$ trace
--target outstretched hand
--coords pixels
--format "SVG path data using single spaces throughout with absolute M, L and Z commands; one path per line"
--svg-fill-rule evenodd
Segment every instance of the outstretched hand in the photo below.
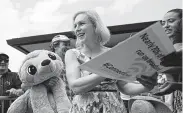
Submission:
M 137 76 L 136 80 L 140 82 L 142 85 L 150 90 L 152 90 L 154 87 L 155 86 L 157 85 L 157 78 L 158 74 L 156 71 L 152 76 L 142 75 Z
M 173 92 L 178 89 L 182 89 L 182 84 L 170 83 L 166 83 L 162 86 L 163 87 L 159 89 L 159 91 L 154 93 L 154 95 L 161 96 L 169 94 Z
M 176 90 L 182 90 L 182 84 L 177 83 L 182 81 L 179 81 L 183 79 L 181 79 L 182 75 L 182 49 L 179 49 L 181 50 L 172 53 L 162 58 L 160 64 L 163 66 L 167 67 L 171 67 L 171 68 L 163 72 L 164 73 L 168 75 L 167 78 L 170 80 L 167 80 L 173 82 L 171 83 L 167 82 L 162 85 L 159 89 L 160 90 L 153 95 L 155 95 L 160 96 L 172 93 L 173 92 Z
M 22 95 L 24 93 L 22 89 L 18 89 L 12 88 L 10 90 L 6 90 L 6 93 L 9 93 L 9 97 L 10 96 L 14 97 Z
M 159 87 L 159 91 L 154 93 L 154 95 L 161 96 L 169 94 L 175 91 L 176 90 L 180 90 L 181 92 L 182 88 L 182 84 L 183 83 L 179 82 L 180 77 L 179 79 L 179 76 L 169 75 L 167 74 L 166 76 L 167 80 Z

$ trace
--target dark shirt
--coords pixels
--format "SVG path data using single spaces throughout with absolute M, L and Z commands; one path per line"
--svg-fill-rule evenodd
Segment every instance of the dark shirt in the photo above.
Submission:
M 6 91 L 12 89 L 10 88 L 20 89 L 21 87 L 21 82 L 17 73 L 13 72 L 8 72 L 4 74 L 0 77 L 0 96 L 7 96 L 10 94 L 6 93 Z M 4 101 L 4 113 L 6 113 L 7 110 L 10 105 L 9 101 Z M 3 113 L 1 112 L 2 106 L 0 102 L 0 104 L 0 113 Z
M 7 96 L 10 94 L 6 93 L 6 91 L 12 89 L 10 88 L 20 89 L 21 87 L 21 82 L 17 73 L 13 72 L 8 72 L 4 74 L 0 77 L 0 96 Z

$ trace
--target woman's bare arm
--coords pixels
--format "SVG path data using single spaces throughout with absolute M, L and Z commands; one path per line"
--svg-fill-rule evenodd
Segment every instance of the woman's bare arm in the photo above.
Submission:
M 128 95 L 138 95 L 145 92 L 149 92 L 151 89 L 148 88 L 143 86 L 142 84 L 138 83 L 128 83 L 124 81 L 120 81 L 122 80 L 118 81 L 117 82 L 117 86 L 120 92 L 121 92 Z
M 92 74 L 88 76 L 81 77 L 80 70 L 78 66 L 81 64 L 79 63 L 75 54 L 74 51 L 70 50 L 69 49 L 66 53 L 65 57 L 66 69 L 66 74 L 68 82 L 70 87 L 74 92 L 75 94 L 84 93 L 89 91 L 95 87 L 97 85 L 101 83 L 105 78 L 100 76 L 96 74 Z

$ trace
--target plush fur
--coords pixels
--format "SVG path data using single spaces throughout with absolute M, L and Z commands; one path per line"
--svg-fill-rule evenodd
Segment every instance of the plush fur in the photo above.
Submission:
M 9 108 L 7 113 L 69 113 L 70 103 L 67 97 L 64 84 L 62 80 L 61 78 L 60 80 L 60 75 L 64 66 L 62 61 L 60 57 L 54 53 L 46 50 L 37 50 L 28 54 L 22 64 L 19 71 L 19 75 L 20 79 L 22 82 L 22 87 L 27 89 L 25 93 L 19 97 L 13 102 Z M 52 87 L 51 91 L 48 91 L 43 82 L 53 77 L 58 77 L 59 79 L 55 86 Z

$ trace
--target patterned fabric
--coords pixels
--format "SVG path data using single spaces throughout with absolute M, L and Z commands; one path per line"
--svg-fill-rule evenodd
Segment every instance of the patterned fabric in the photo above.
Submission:
M 127 113 L 123 101 L 120 97 L 120 95 L 118 91 L 116 89 L 116 82 L 115 80 L 107 79 L 106 80 L 92 90 L 86 93 L 81 94 L 72 96 L 72 107 L 70 111 L 70 113 Z M 75 53 L 78 59 L 78 60 L 81 64 L 85 62 L 90 60 L 86 55 L 82 54 L 79 50 L 73 49 L 72 49 Z M 81 70 L 81 76 L 90 76 L 91 73 L 83 70 Z
M 72 91 L 73 90 L 70 90 L 66 76 L 66 72 L 65 67 L 61 74 L 61 76 L 60 76 L 62 80 L 63 80 L 65 84 L 65 88 L 67 96 L 71 102 L 73 99 L 74 98 L 72 98 L 74 94 Z
M 177 90 L 173 92 L 173 113 L 181 113 L 182 109 L 182 92 L 178 90 Z

